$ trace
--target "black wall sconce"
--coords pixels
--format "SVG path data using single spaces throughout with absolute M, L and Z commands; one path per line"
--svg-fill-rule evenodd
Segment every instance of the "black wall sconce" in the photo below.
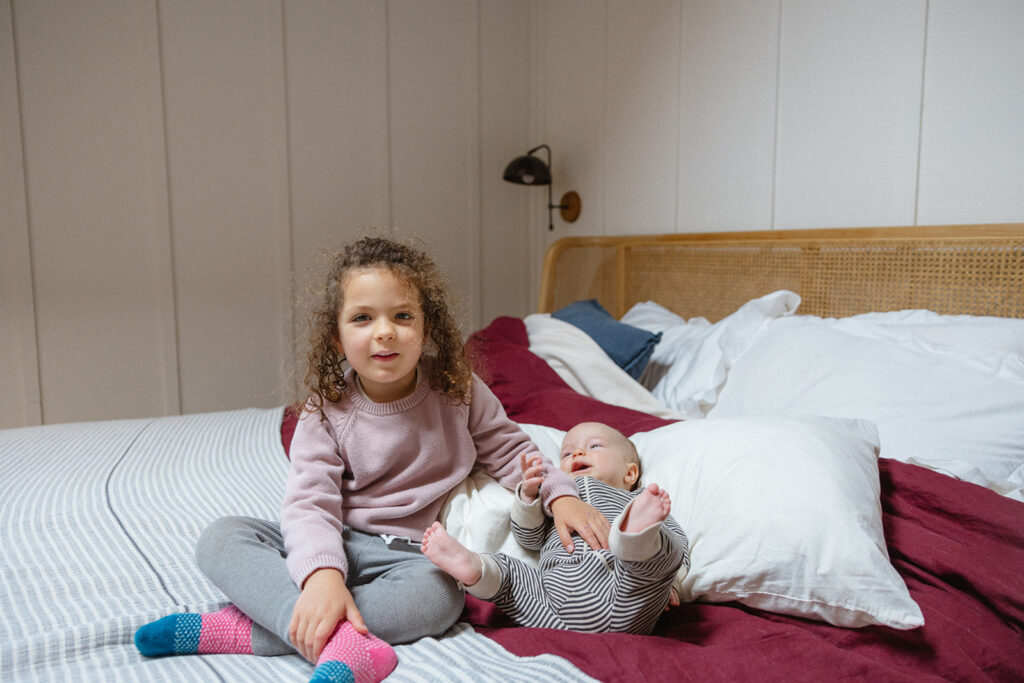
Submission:
M 579 195 L 574 191 L 570 191 L 563 194 L 560 205 L 552 203 L 551 151 L 549 145 L 542 144 L 528 151 L 526 155 L 517 157 L 510 162 L 505 169 L 503 176 L 504 180 L 514 183 L 531 186 L 540 185 L 548 185 L 549 230 L 553 230 L 553 220 L 551 212 L 555 209 L 559 209 L 562 219 L 569 223 L 574 222 L 578 219 L 581 209 L 581 201 Z M 547 163 L 532 154 L 541 149 L 547 150 L 548 159 Z

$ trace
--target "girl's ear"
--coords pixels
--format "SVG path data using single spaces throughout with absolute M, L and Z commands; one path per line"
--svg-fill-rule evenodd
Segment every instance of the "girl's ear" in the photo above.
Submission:
M 332 334 L 332 339 L 333 345 L 336 351 L 340 357 L 344 358 L 345 356 L 339 333 L 336 326 Z
M 634 463 L 627 464 L 625 474 L 623 478 L 627 488 L 631 488 L 636 482 L 639 476 L 639 467 Z

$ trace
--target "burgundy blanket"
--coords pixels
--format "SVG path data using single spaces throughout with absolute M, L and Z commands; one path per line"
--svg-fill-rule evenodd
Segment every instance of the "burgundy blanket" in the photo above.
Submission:
M 981 487 L 909 464 L 882 459 L 880 465 L 884 526 L 890 557 L 925 616 L 925 627 L 907 632 L 880 627 L 850 629 L 764 612 L 735 603 L 682 605 L 664 614 L 653 635 L 593 634 L 515 627 L 491 604 L 468 597 L 464 619 L 516 655 L 556 654 L 573 662 L 580 670 L 602 681 L 768 680 L 815 681 L 849 678 L 876 681 L 1024 681 L 1024 505 Z M 541 359 L 530 352 L 524 324 L 517 318 L 500 318 L 468 340 L 476 368 L 498 397 L 513 420 L 566 430 L 581 420 L 605 421 L 629 435 L 668 424 L 664 419 L 603 403 L 576 393 Z M 294 427 L 294 416 L 287 415 L 281 430 L 286 449 Z
M 469 598 L 465 617 L 480 631 L 518 655 L 553 654 L 567 658 L 588 674 L 603 681 L 758 680 L 816 681 L 846 678 L 893 681 L 950 680 L 1024 680 L 1024 505 L 983 488 L 919 467 L 885 459 L 880 462 L 885 533 L 890 557 L 925 616 L 924 628 L 904 632 L 881 627 L 850 629 L 764 612 L 734 603 L 683 605 L 664 614 L 653 636 L 594 634 L 514 627 L 489 604 Z M 478 373 L 488 382 L 513 420 L 566 430 L 583 419 L 607 422 L 629 435 L 668 424 L 664 420 L 583 397 L 570 389 L 544 361 L 528 351 L 528 338 L 521 319 L 501 317 L 469 339 Z

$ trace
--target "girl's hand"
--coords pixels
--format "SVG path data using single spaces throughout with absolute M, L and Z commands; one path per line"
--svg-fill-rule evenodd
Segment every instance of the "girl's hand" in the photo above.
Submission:
M 608 539 L 610 523 L 604 515 L 591 505 L 575 497 L 566 495 L 555 499 L 550 506 L 554 519 L 555 526 L 561 541 L 567 552 L 572 553 L 575 548 L 570 535 L 575 530 L 592 549 L 608 549 Z
M 525 453 L 520 455 L 520 463 L 523 480 L 520 490 L 522 498 L 527 502 L 533 502 L 538 496 L 543 479 L 544 466 L 542 458 L 536 454 L 528 459 Z
M 289 626 L 289 639 L 301 655 L 315 664 L 327 641 L 341 621 L 347 619 L 358 632 L 367 634 L 368 630 L 340 571 L 332 568 L 323 568 L 315 571 L 307 577 L 295 606 Z

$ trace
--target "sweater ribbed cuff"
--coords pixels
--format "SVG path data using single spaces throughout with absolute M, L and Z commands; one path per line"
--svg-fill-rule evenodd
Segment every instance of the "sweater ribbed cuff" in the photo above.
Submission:
M 331 568 L 338 570 L 343 578 L 347 578 L 347 559 L 343 556 L 332 554 L 318 554 L 295 563 L 288 562 L 289 571 L 293 580 L 301 590 L 305 582 L 311 574 L 320 569 Z
M 579 494 L 575 486 L 570 479 L 570 483 L 566 485 L 558 485 L 550 487 L 546 491 L 542 491 L 543 505 L 545 513 L 553 517 L 550 506 L 552 502 L 558 498 L 565 496 L 570 496 L 579 499 Z

